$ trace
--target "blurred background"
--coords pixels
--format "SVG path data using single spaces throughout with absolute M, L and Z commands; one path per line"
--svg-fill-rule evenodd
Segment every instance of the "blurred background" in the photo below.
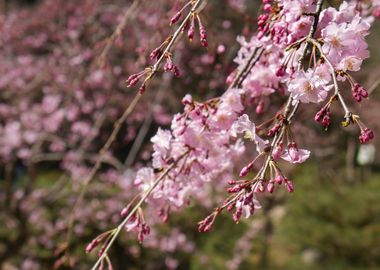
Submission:
M 250 37 L 255 30 L 259 6 L 252 1 L 236 0 L 210 0 L 201 18 L 208 29 L 210 47 L 205 51 L 197 42 L 182 41 L 176 46 L 174 60 L 183 74 L 179 79 L 163 74 L 156 78 L 132 115 L 127 120 L 75 214 L 69 265 L 62 260 L 68 219 L 85 177 L 98 156 L 98 152 L 112 131 L 113 124 L 133 98 L 136 89 L 127 89 L 124 82 L 127 77 L 150 64 L 148 57 L 151 50 L 158 46 L 172 30 L 168 24 L 171 17 L 185 1 L 71 0 L 0 0 L 0 269 L 88 269 L 96 259 L 96 254 L 85 254 L 85 246 L 97 235 L 121 222 L 120 211 L 137 193 L 132 183 L 135 169 L 149 163 L 151 148 L 149 141 L 159 126 L 168 127 L 173 114 L 182 110 L 180 99 L 189 91 L 199 101 L 220 95 L 225 89 L 225 79 L 235 66 L 233 60 L 239 47 L 235 39 L 238 35 Z M 285 169 L 294 182 L 296 190 L 292 195 L 280 190 L 273 195 L 262 198 L 263 208 L 255 216 L 236 225 L 228 215 L 219 218 L 211 232 L 204 234 L 197 233 L 197 222 L 206 216 L 225 196 L 224 186 L 215 188 L 212 199 L 202 202 L 193 202 L 182 212 L 173 214 L 167 224 L 156 224 L 143 245 L 138 244 L 135 234 L 123 233 L 112 248 L 111 257 L 116 269 L 380 269 L 380 161 L 378 151 L 380 142 L 377 138 L 380 130 L 380 98 L 379 94 L 380 58 L 378 47 L 380 40 L 379 23 L 375 22 L 368 40 L 371 57 L 354 77 L 371 92 L 369 100 L 351 105 L 367 125 L 375 131 L 375 139 L 368 145 L 360 145 L 356 127 L 341 128 L 339 117 L 334 117 L 332 126 L 326 131 L 311 120 L 319 107 L 302 108 L 295 129 L 298 142 L 312 151 L 312 158 L 296 169 L 289 165 Z M 113 39 L 108 39 L 122 20 L 126 22 L 120 34 Z M 343 94 L 350 98 L 350 88 Z M 340 1 L 331 1 L 332 6 Z

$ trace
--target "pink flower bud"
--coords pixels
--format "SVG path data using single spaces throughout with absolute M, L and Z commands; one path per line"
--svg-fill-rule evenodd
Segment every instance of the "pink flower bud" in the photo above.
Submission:
M 230 193 L 236 193 L 240 191 L 244 188 L 245 188 L 245 185 L 243 184 L 239 184 L 241 185 L 237 185 L 233 187 L 227 189 L 227 192 Z
M 253 166 L 253 163 L 252 162 L 250 163 L 244 167 L 242 169 L 240 172 L 239 177 L 245 177 L 249 173 Z
M 227 184 L 228 182 L 228 185 L 234 185 L 238 182 L 234 180 L 228 180 Z
M 264 192 L 265 188 L 264 187 L 263 182 L 264 181 L 260 180 L 255 184 L 254 189 L 254 193 Z
M 235 71 L 231 73 L 230 73 L 227 78 L 226 80 L 226 84 L 229 85 L 234 81 L 236 75 L 236 71 Z
M 278 160 L 281 156 L 283 151 L 283 145 L 284 144 L 280 143 L 273 149 L 272 154 L 272 156 L 274 160 Z
M 232 212 L 235 207 L 235 204 L 231 204 L 227 207 L 227 211 L 229 212 Z
M 186 94 L 184 98 L 183 98 L 181 102 L 182 102 L 183 105 L 189 105 L 193 103 L 192 96 L 190 94 Z
M 202 24 L 199 28 L 200 36 L 201 39 L 207 39 L 207 33 L 205 28 Z
M 201 39 L 201 45 L 204 47 L 208 47 L 208 43 L 206 39 Z
M 323 126 L 328 127 L 330 124 L 330 117 L 329 113 L 325 113 L 327 114 L 323 117 L 322 124 Z
M 368 97 L 368 93 L 366 89 L 364 87 L 357 83 L 355 83 L 352 88 L 351 90 L 354 98 L 357 102 L 361 102 L 362 100 L 362 98 L 366 98 Z
M 164 71 L 168 71 L 173 70 L 174 66 L 174 65 L 171 59 L 169 57 L 168 59 L 167 57 L 166 62 L 164 66 Z
M 372 12 L 372 14 L 375 18 L 379 19 L 380 17 L 380 7 L 376 7 Z
M 126 207 L 122 209 L 121 214 L 120 212 L 121 217 L 125 218 L 129 214 L 131 207 L 131 205 L 130 205 L 126 206 Z
M 263 10 L 267 12 L 271 12 L 272 10 L 272 5 L 268 4 L 265 4 Z
M 267 186 L 267 190 L 269 193 L 273 193 L 275 185 L 274 187 L 274 185 L 273 181 L 270 181 Z
M 235 223 L 238 223 L 242 215 L 243 210 L 242 207 L 238 207 L 233 215 L 233 219 Z
M 201 232 L 207 232 L 211 230 L 215 219 L 215 214 L 213 213 L 205 218 L 205 219 L 198 223 L 198 231 Z
M 200 38 L 201 44 L 203 47 L 208 47 L 207 38 L 207 33 L 205 27 L 202 25 L 200 25 L 199 30 L 200 34 Z
M 315 121 L 320 122 L 321 122 L 323 118 L 326 113 L 326 108 L 324 107 L 319 111 L 317 112 L 314 118 Z
M 183 12 L 179 11 L 171 18 L 170 23 L 170 25 L 172 25 L 176 23 L 180 18 L 182 14 L 182 13 Z
M 145 92 L 146 88 L 146 86 L 144 82 L 140 87 L 139 89 L 139 93 L 142 94 Z
M 260 101 L 256 108 L 256 113 L 259 114 L 263 113 L 264 109 L 264 102 L 265 101 L 261 100 Z
M 86 250 L 86 254 L 87 253 L 93 252 L 92 251 L 94 248 L 94 246 L 92 242 L 90 243 L 86 246 L 85 252 Z
M 283 176 L 279 173 L 278 172 L 275 178 L 276 183 L 280 185 L 282 184 L 284 180 Z
M 190 41 L 192 41 L 195 33 L 195 21 L 194 17 L 193 17 L 190 24 L 187 34 Z
M 267 136 L 270 136 L 271 137 L 275 135 L 279 130 L 281 126 L 278 122 L 277 124 L 276 124 L 268 131 Z
M 276 75 L 277 77 L 281 77 L 285 75 L 285 66 L 281 65 L 281 67 L 276 71 Z
M 181 76 L 181 73 L 178 67 L 176 66 L 174 66 L 172 70 L 172 71 L 174 75 L 174 76 L 179 77 Z
M 143 75 L 137 74 L 132 74 L 134 75 L 129 76 L 127 80 L 128 86 L 126 87 L 131 87 L 137 84 L 137 83 L 141 77 Z
M 288 192 L 290 192 L 290 193 L 294 191 L 294 185 L 292 181 L 286 178 L 285 179 L 285 184 Z
M 156 48 L 151 52 L 150 57 L 153 61 L 153 59 L 158 59 L 162 54 L 162 52 L 161 47 L 157 47 L 159 48 Z
M 374 138 L 374 134 L 372 130 L 368 128 L 365 128 L 361 130 L 361 135 L 360 133 L 359 139 L 361 144 L 364 144 L 368 142 Z
M 93 249 L 97 247 L 101 241 L 101 238 L 97 238 L 93 240 L 86 246 L 85 252 L 86 250 L 86 253 L 89 253 L 93 251 Z

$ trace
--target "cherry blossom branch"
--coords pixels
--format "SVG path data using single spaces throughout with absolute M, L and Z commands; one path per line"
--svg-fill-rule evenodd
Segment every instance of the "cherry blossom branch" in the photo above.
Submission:
M 178 160 L 165 170 L 165 172 L 156 179 L 154 183 L 149 189 L 148 191 L 144 193 L 144 194 L 139 201 L 128 215 L 123 221 L 115 230 L 110 241 L 107 244 L 101 256 L 96 263 L 93 268 L 94 270 L 98 266 L 105 257 L 107 252 L 117 237 L 121 230 L 125 225 L 133 216 L 140 208 L 140 207 L 163 179 L 171 170 L 175 168 L 179 161 L 181 159 L 187 156 L 188 152 L 181 156 Z M 251 69 L 257 62 L 262 55 L 263 49 L 260 49 L 259 54 L 253 53 L 249 61 L 245 65 L 242 70 L 235 78 L 234 82 L 230 85 L 229 89 L 230 88 L 238 87 L 244 79 L 248 74 L 246 71 Z
M 190 151 L 188 151 L 183 154 L 166 169 L 154 182 L 149 189 L 145 191 L 142 195 L 140 199 L 122 222 L 115 229 L 110 232 L 112 236 L 107 243 L 107 244 L 101 252 L 102 252 L 98 259 L 92 268 L 92 270 L 96 270 L 104 259 L 108 256 L 108 252 L 122 230 L 135 213 L 139 210 L 141 206 L 150 195 L 152 192 L 159 184 L 180 161 L 190 153 Z
M 284 111 L 284 116 L 286 120 L 280 132 L 276 134 L 271 144 L 271 148 L 268 156 L 265 162 L 260 174 L 258 174 L 259 178 L 263 178 L 272 159 L 272 155 L 273 151 L 278 145 L 284 134 L 285 130 L 292 120 L 295 114 L 298 109 L 300 102 L 297 100 L 294 105 L 292 111 L 290 112 L 293 99 L 290 95 L 286 104 Z M 318 0 L 316 9 L 315 13 L 309 15 L 315 18 L 309 32 L 305 40 L 311 39 L 314 35 L 317 28 L 320 14 L 322 10 L 323 2 L 325 0 Z M 302 64 L 303 60 L 307 53 L 307 43 L 302 53 L 299 63 Z
M 322 49 L 319 43 L 314 39 L 310 37 L 306 40 L 314 45 L 319 51 L 321 56 L 329 66 L 331 70 L 331 75 L 332 75 L 335 92 L 334 95 L 337 96 L 345 112 L 345 117 L 347 122 L 348 121 L 349 122 L 352 116 L 352 114 L 348 108 L 341 94 L 337 81 L 335 69 L 333 65 L 326 55 L 324 54 Z
M 277 133 L 272 142 L 271 147 L 270 153 L 264 166 L 263 175 L 269 165 L 269 164 L 272 159 L 272 155 L 273 151 L 278 145 L 280 141 L 284 134 L 286 128 L 291 122 L 300 104 L 300 100 L 296 100 L 292 110 L 290 113 L 290 107 L 292 103 L 293 99 L 291 96 L 288 99 L 286 106 L 284 110 L 284 115 L 286 120 L 284 123 L 286 124 L 282 128 L 280 134 Z M 312 40 L 315 33 L 318 25 L 320 14 L 321 13 L 324 0 L 318 0 L 315 13 L 308 14 L 314 18 L 313 23 L 307 36 L 305 40 Z M 307 50 L 308 46 L 307 47 L 307 43 L 302 53 L 299 63 L 302 64 L 303 60 L 307 54 Z M 337 81 L 335 77 L 334 83 Z
M 121 129 L 123 124 L 134 110 L 136 106 L 140 100 L 142 96 L 143 91 L 139 91 L 135 96 L 132 101 L 123 113 L 121 117 L 115 122 L 114 127 L 109 137 L 104 145 L 99 152 L 99 157 L 90 171 L 88 175 L 85 179 L 81 190 L 74 204 L 73 211 L 69 218 L 68 225 L 68 230 L 66 238 L 66 244 L 68 247 L 72 234 L 72 230 L 75 220 L 75 210 L 82 200 L 87 190 L 89 184 L 95 176 L 101 166 L 104 157 L 114 141 L 115 141 L 117 135 Z M 166 46 L 162 54 L 153 66 L 147 69 L 149 73 L 147 77 L 144 82 L 144 89 L 146 83 L 152 79 L 157 72 L 163 61 L 165 56 L 169 53 L 175 43 L 181 35 L 187 23 L 193 14 L 201 9 L 202 7 L 203 0 L 199 0 L 195 1 L 192 1 L 192 8 L 175 32 L 169 39 L 170 40 Z
M 139 92 L 142 93 L 144 92 L 146 87 L 151 80 L 156 74 L 162 64 L 163 60 L 167 58 L 171 53 L 170 51 L 184 31 L 187 25 L 194 14 L 204 8 L 204 5 L 207 3 L 203 0 L 191 0 L 192 7 L 182 22 L 173 35 L 167 38 L 162 45 L 164 45 L 164 49 L 162 51 L 160 46 L 154 50 L 151 55 L 151 58 L 154 58 L 158 56 L 156 63 L 152 66 L 147 68 L 143 71 L 137 74 L 134 74 L 129 77 L 127 81 L 128 83 L 128 87 L 134 86 L 142 76 L 146 75 L 144 81 L 140 87 Z
M 294 100 L 292 96 L 289 96 L 282 114 L 282 122 L 281 129 L 276 132 L 269 148 L 263 150 L 266 155 L 264 163 L 256 175 L 252 180 L 244 180 L 237 182 L 232 180 L 230 184 L 235 186 L 229 189 L 229 192 L 234 193 L 224 202 L 222 206 L 215 209 L 213 213 L 206 217 L 203 221 L 199 222 L 199 230 L 204 232 L 211 229 L 216 217 L 222 210 L 226 209 L 232 211 L 233 207 L 237 204 L 238 200 L 244 199 L 245 201 L 250 200 L 250 202 L 244 205 L 251 207 L 249 211 L 253 211 L 255 203 L 253 199 L 256 190 L 264 191 L 263 182 L 269 166 L 274 167 L 275 162 L 273 156 L 273 152 L 279 145 L 282 140 L 285 133 L 292 121 L 300 105 L 300 100 Z M 312 38 L 318 25 L 319 16 L 322 10 L 323 0 L 318 0 L 316 12 L 310 15 L 314 17 L 314 21 L 307 36 L 295 42 L 298 46 L 303 42 L 310 38 Z M 234 215 L 233 215 L 235 222 L 238 222 L 242 213 L 242 207 L 238 207 Z M 306 43 L 299 61 L 300 67 L 303 63 L 303 60 L 307 53 L 308 42 Z M 285 178 L 285 181 L 289 191 L 293 191 L 293 184 L 289 180 Z M 252 167 L 253 161 L 245 167 Z M 242 173 L 245 168 L 244 167 L 240 175 L 246 175 Z

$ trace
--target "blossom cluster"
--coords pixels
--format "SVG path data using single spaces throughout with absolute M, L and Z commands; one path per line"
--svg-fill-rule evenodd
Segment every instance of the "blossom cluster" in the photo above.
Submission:
M 355 2 L 343 2 L 338 9 L 331 7 L 322 9 L 323 1 L 301 0 L 291 0 L 276 1 L 264 0 L 264 13 L 258 17 L 258 32 L 248 40 L 242 37 L 238 39 L 241 47 L 235 60 L 239 67 L 227 78 L 228 89 L 222 96 L 202 103 L 196 102 L 188 94 L 182 101 L 185 106 L 183 113 L 176 115 L 173 119 L 170 132 L 161 130 L 152 139 L 154 151 L 151 168 L 143 168 L 137 173 L 136 182 L 142 191 L 147 191 L 158 174 L 178 159 L 178 165 L 170 171 L 152 192 L 151 200 L 156 200 L 152 205 L 170 209 L 184 206 L 190 197 L 201 197 L 207 182 L 213 181 L 229 183 L 228 192 L 233 194 L 209 216 L 199 223 L 199 231 L 209 231 L 216 217 L 224 208 L 231 212 L 236 223 L 242 216 L 249 217 L 260 205 L 256 197 L 265 191 L 272 193 L 277 185 L 284 185 L 289 192 L 293 192 L 295 184 L 281 172 L 279 159 L 296 164 L 305 162 L 310 156 L 310 150 L 299 148 L 291 128 L 292 117 L 303 103 L 326 103 L 314 118 L 326 128 L 330 125 L 331 112 L 330 107 L 336 102 L 340 102 L 344 112 L 344 125 L 357 124 L 361 129 L 360 142 L 364 144 L 374 137 L 373 132 L 360 121 L 359 117 L 350 111 L 342 95 L 341 87 L 346 81 L 350 82 L 354 99 L 359 102 L 368 96 L 367 90 L 355 81 L 350 73 L 360 70 L 363 60 L 369 57 L 368 46 L 365 40 L 373 19 L 365 15 Z M 253 106 L 257 115 L 270 111 L 270 104 L 275 94 L 290 98 L 271 120 L 257 126 L 250 120 L 248 114 Z M 243 145 L 239 133 L 256 144 L 257 156 L 241 169 L 239 176 L 242 180 L 234 180 L 234 173 L 238 168 L 234 159 L 246 155 L 249 148 Z M 247 179 L 256 168 L 262 168 L 252 177 Z

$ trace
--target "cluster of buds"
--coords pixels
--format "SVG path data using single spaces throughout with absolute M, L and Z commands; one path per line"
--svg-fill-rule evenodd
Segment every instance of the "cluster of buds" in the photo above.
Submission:
M 350 120 L 352 123 L 356 123 L 359 126 L 360 130 L 359 140 L 361 144 L 363 144 L 367 143 L 374 138 L 374 132 L 370 129 L 361 121 L 359 116 L 357 115 L 352 115 Z
M 152 72 L 151 68 L 146 68 L 146 69 L 138 73 L 130 75 L 127 80 L 127 86 L 128 88 L 136 85 L 142 77 L 146 77 L 144 81 L 141 85 L 139 89 L 139 93 L 141 94 L 145 92 L 147 81 L 151 78 L 152 74 Z
M 150 233 L 150 228 L 145 221 L 143 214 L 143 213 L 140 208 L 140 210 L 133 214 L 130 218 L 126 226 L 127 231 L 135 230 L 138 234 L 138 240 L 141 244 L 143 242 L 145 235 L 149 235 Z M 129 204 L 128 206 L 123 209 L 120 214 L 122 218 L 126 218 L 129 214 L 130 213 L 132 204 Z
M 268 137 L 272 137 L 278 133 L 281 129 L 281 127 L 286 126 L 287 122 L 288 123 L 285 117 L 280 113 L 278 115 L 277 113 L 275 120 L 277 120 L 275 124 L 268 130 L 267 135 Z
M 264 0 L 262 1 L 264 6 L 263 10 L 268 13 L 266 14 L 262 14 L 258 17 L 257 21 L 258 29 L 258 37 L 259 39 L 263 37 L 270 29 L 270 24 L 269 26 L 270 18 L 270 13 L 273 12 L 273 8 L 271 2 L 271 0 Z
M 158 68 L 163 58 L 163 54 L 166 58 L 166 62 L 164 66 L 164 71 L 171 71 L 177 77 L 181 75 L 179 68 L 173 63 L 169 49 L 169 44 L 179 36 L 173 35 L 165 39 L 166 40 L 162 43 L 150 53 L 151 60 L 157 60 L 156 64 L 152 67 L 147 67 L 144 71 L 131 75 L 127 80 L 127 87 L 131 87 L 137 84 L 142 77 L 146 75 L 146 77 L 139 89 L 139 93 L 141 94 L 145 92 L 148 81 L 153 77 L 156 72 L 157 66 Z M 183 32 L 187 30 L 189 40 L 191 41 L 193 39 L 195 32 L 196 21 L 198 21 L 200 38 L 201 45 L 204 47 L 208 47 L 206 29 L 202 23 L 200 17 L 195 11 L 191 10 L 191 14 L 190 18 L 186 21 L 181 31 Z M 177 23 L 181 17 L 184 10 L 189 6 L 194 5 L 194 1 L 190 1 L 172 17 L 170 23 L 171 25 Z
M 173 62 L 170 54 L 169 52 L 166 56 L 166 62 L 164 66 L 164 71 L 166 72 L 170 71 L 175 75 L 173 76 L 179 77 L 181 74 L 179 69 Z
M 213 225 L 215 221 L 216 216 L 217 216 L 220 211 L 218 208 L 217 210 L 216 210 L 204 219 L 202 221 L 198 222 L 198 231 L 201 232 L 207 232 L 211 230 Z
M 103 240 L 110 238 L 108 237 L 111 236 L 113 231 L 108 231 L 101 234 L 94 239 L 87 245 L 85 250 L 87 254 L 88 253 L 91 253 L 95 248 L 99 246 L 100 243 L 104 242 L 98 253 L 98 256 L 101 256 L 103 252 L 107 242 Z
M 150 53 L 150 59 L 153 60 L 157 60 L 162 56 L 164 49 L 167 44 L 168 43 L 169 43 L 172 38 L 172 36 L 171 36 L 168 38 L 161 44 Z
M 279 186 L 284 185 L 288 192 L 294 192 L 294 187 L 293 182 L 284 176 L 274 161 L 270 161 L 270 176 L 269 180 L 264 179 L 265 173 L 257 175 L 255 178 L 246 180 L 232 180 L 228 181 L 229 186 L 227 189 L 228 193 L 233 194 L 224 203 L 220 209 L 225 209 L 232 213 L 233 220 L 238 223 L 242 216 L 248 217 L 252 215 L 256 209 L 261 208 L 260 204 L 256 198 L 257 194 L 266 192 L 273 193 L 277 184 Z M 240 173 L 240 177 L 246 176 L 253 167 L 254 160 L 243 168 Z M 203 221 L 206 222 L 207 218 Z
M 352 87 L 351 91 L 354 98 L 357 102 L 361 102 L 363 98 L 367 98 L 368 97 L 368 93 L 366 89 L 364 87 L 357 83 L 355 83 Z
M 199 15 L 194 12 L 191 16 L 191 17 L 189 21 L 185 26 L 183 30 L 187 30 L 187 35 L 190 41 L 192 41 L 195 35 L 196 21 L 198 22 L 200 39 L 201 45 L 204 47 L 208 47 L 207 36 L 207 34 L 206 29 L 202 23 L 200 18 Z
M 314 118 L 315 121 L 320 123 L 326 128 L 330 125 L 331 121 L 331 114 L 330 110 L 331 102 L 329 102 L 317 112 Z
M 260 32 L 261 33 L 265 34 L 268 30 L 269 26 L 268 23 L 269 15 L 267 14 L 261 14 L 258 18 L 258 29 Z
M 360 143 L 364 144 L 368 142 L 374 138 L 374 134 L 372 130 L 368 128 L 362 128 L 361 131 L 361 135 L 360 133 L 359 139 Z

